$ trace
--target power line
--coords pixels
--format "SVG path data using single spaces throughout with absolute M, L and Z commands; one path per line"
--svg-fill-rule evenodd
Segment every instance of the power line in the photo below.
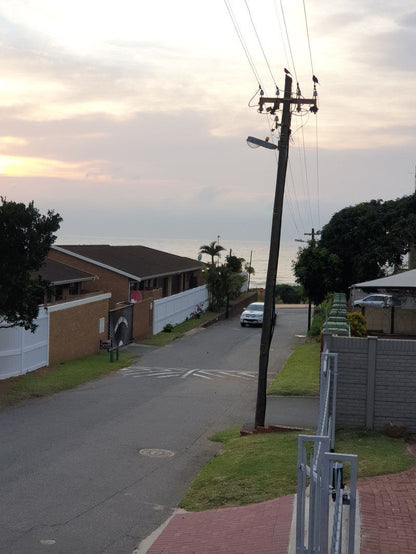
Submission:
M 292 63 L 292 65 L 296 80 L 298 83 L 298 79 L 292 51 L 289 35 L 285 16 L 283 7 L 282 0 L 280 0 L 280 4 L 282 15 L 284 25 L 285 29 L 288 46 Z
M 228 11 L 235 30 L 242 46 L 250 66 L 258 84 L 259 88 L 263 88 L 261 84 L 261 80 L 247 46 L 245 43 L 243 36 L 241 32 L 237 21 L 230 6 L 228 1 L 224 0 L 224 2 Z
M 267 57 L 265 52 L 254 22 L 249 6 L 247 0 L 245 0 L 245 4 L 248 12 L 251 23 L 259 44 L 261 50 L 270 74 L 276 88 L 278 88 L 278 86 L 276 82 L 272 71 Z
M 305 0 L 303 0 L 303 4 L 305 20 L 306 29 L 307 37 L 309 52 L 310 62 L 311 66 L 311 70 L 312 76 L 314 75 L 314 71 L 312 59 L 312 54 L 310 40 L 308 22 Z

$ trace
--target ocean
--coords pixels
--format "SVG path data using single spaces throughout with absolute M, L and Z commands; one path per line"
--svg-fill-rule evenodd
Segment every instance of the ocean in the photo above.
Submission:
M 102 236 L 80 236 L 58 236 L 57 244 L 100 244 L 123 245 L 141 245 L 197 260 L 201 245 L 208 244 L 215 239 L 177 239 L 171 238 L 157 239 L 134 237 L 111 238 Z M 252 257 L 251 264 L 255 271 L 250 280 L 250 287 L 265 287 L 269 250 L 269 242 L 263 241 L 222 240 L 220 236 L 220 243 L 226 250 L 221 253 L 220 261 L 224 259 L 231 249 L 233 255 L 244 258 L 248 263 Z M 283 243 L 280 247 L 277 279 L 277 283 L 294 284 L 295 280 L 292 269 L 292 260 L 295 259 L 298 248 L 295 242 Z M 203 255 L 202 261 L 210 261 L 209 256 Z

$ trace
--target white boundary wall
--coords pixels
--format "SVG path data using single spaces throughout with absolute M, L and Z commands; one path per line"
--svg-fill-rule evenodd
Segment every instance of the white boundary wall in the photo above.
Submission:
M 47 311 L 43 308 L 41 308 L 36 322 L 39 326 L 34 333 L 26 330 L 22 327 L 0 328 L 0 380 L 15 376 L 21 375 L 48 365 L 49 359 L 49 317 Z
M 154 301 L 153 324 L 153 334 L 156 334 L 163 330 L 164 326 L 169 323 L 173 325 L 179 324 L 186 320 L 195 309 L 196 305 L 202 304 L 202 309 L 206 310 L 208 306 L 208 292 L 205 285 L 181 293 L 160 299 Z

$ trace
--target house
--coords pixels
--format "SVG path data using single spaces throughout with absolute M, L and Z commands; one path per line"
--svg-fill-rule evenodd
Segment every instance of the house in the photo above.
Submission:
M 366 307 L 362 309 L 367 321 L 367 330 L 377 334 L 384 334 L 408 336 L 412 337 L 416 335 L 416 269 L 370 281 L 355 284 L 350 287 L 350 299 L 351 305 L 357 300 L 373 293 L 387 294 L 393 296 L 397 305 L 391 307 L 381 308 L 374 308 Z
M 112 295 L 110 308 L 114 308 L 121 302 L 139 301 L 151 297 L 155 299 L 169 296 L 195 288 L 203 284 L 202 270 L 205 264 L 198 261 L 142 246 L 78 245 L 61 245 L 52 247 L 48 255 L 49 259 L 60 262 L 98 277 L 98 282 L 84 282 L 85 290 L 94 290 L 98 285 L 101 290 L 110 291 Z
M 46 310 L 48 314 L 49 326 L 49 350 L 48 363 L 52 364 L 99 352 L 100 340 L 107 340 L 108 330 L 109 304 L 111 297 L 111 293 L 97 290 L 97 276 L 47 258 L 39 271 L 40 276 L 50 283 L 47 297 Z M 88 290 L 90 283 L 94 283 L 94 293 Z
M 48 304 L 64 300 L 72 299 L 82 294 L 84 283 L 97 280 L 97 276 L 82 271 L 50 259 L 46 258 L 38 273 L 43 280 L 49 283 L 46 301 Z
M 112 293 L 96 290 L 92 292 L 86 290 L 88 284 L 97 282 L 96 276 L 47 258 L 39 271 L 40 276 L 49 283 L 49 290 L 36 320 L 37 328 L 33 334 L 22 327 L 0 328 L 0 379 L 20 375 L 39 368 L 99 352 L 100 342 L 108 338 L 109 304 Z

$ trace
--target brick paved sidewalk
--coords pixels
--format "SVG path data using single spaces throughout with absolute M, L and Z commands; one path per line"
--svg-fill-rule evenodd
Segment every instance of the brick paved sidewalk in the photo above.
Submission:
M 148 554 L 251 554 L 255 553 L 270 554 L 287 554 L 294 503 L 294 494 L 264 502 L 241 507 L 226 508 L 194 513 L 179 513 L 174 516 L 162 533 L 147 551 Z
M 358 488 L 360 499 L 361 529 L 361 554 L 416 554 L 416 467 L 409 470 L 399 473 L 369 478 L 359 479 Z

